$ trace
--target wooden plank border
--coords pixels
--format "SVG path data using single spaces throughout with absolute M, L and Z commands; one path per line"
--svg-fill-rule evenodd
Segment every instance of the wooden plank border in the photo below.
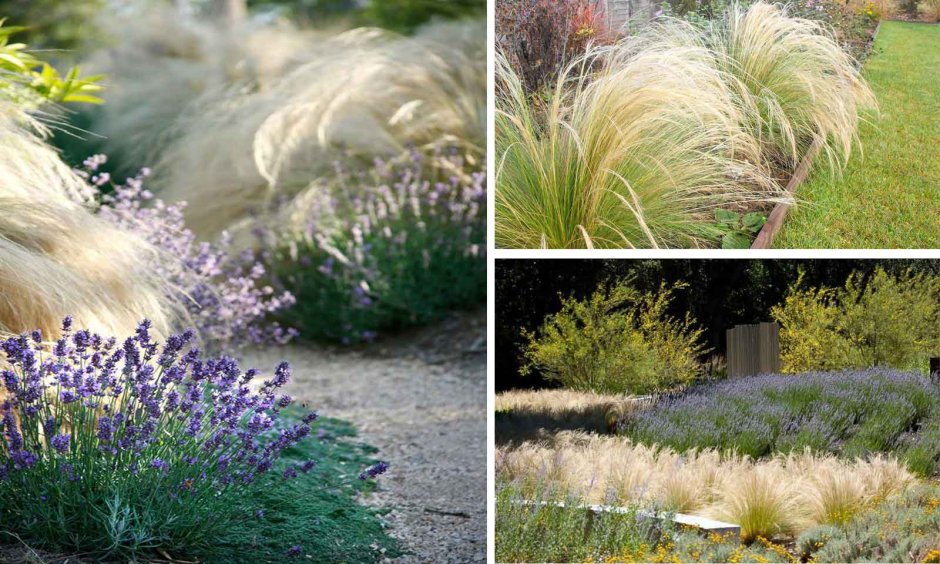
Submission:
M 755 249 L 767 249 L 771 248 L 774 238 L 781 228 L 784 220 L 791 206 L 795 204 L 795 198 L 789 202 L 780 202 L 775 205 L 764 225 L 756 237 L 750 248 Z M 812 167 L 812 163 L 819 152 L 822 144 L 822 139 L 817 137 L 798 165 L 785 188 L 787 193 L 793 196 L 801 183 L 806 180 Z M 865 49 L 863 60 L 866 59 L 872 48 L 881 26 L 882 20 L 879 20 L 871 39 Z M 860 70 L 862 62 L 858 61 L 856 67 Z
M 549 502 L 518 499 L 511 502 L 518 505 L 529 506 L 567 508 L 588 511 L 594 516 L 606 513 L 623 514 L 635 513 L 638 517 L 646 519 L 669 520 L 678 524 L 694 528 L 709 533 L 713 533 L 723 536 L 727 535 L 740 536 L 741 527 L 737 524 L 727 523 L 702 517 L 680 513 L 670 514 L 639 510 L 616 506 L 589 504 L 568 505 L 563 502 Z

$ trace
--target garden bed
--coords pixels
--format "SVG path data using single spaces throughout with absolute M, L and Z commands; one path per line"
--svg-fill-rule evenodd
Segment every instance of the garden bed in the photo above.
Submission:
M 532 500 L 540 507 L 498 509 L 497 550 L 518 551 L 540 560 L 583 554 L 587 560 L 666 561 L 675 558 L 697 561 L 749 561 L 794 562 L 816 557 L 818 561 L 895 561 L 903 546 L 919 559 L 936 557 L 930 550 L 935 539 L 925 527 L 940 506 L 933 480 L 940 472 L 937 410 L 940 390 L 924 376 L 888 370 L 749 377 L 692 387 L 626 419 L 621 436 L 561 431 L 548 440 L 497 446 L 497 488 L 507 496 Z M 644 515 L 665 511 L 740 525 L 742 535 L 696 534 L 668 522 L 652 528 L 642 523 Z M 898 535 L 857 546 L 855 538 L 871 534 L 886 521 L 893 521 Z M 538 548 L 527 543 L 526 527 L 541 528 L 541 534 L 561 538 L 555 547 Z M 605 511 L 559 513 L 555 507 L 617 505 L 616 517 Z M 602 535 L 616 524 L 627 532 L 616 546 L 606 546 Z M 627 517 L 640 521 L 628 527 L 622 521 Z M 499 542 L 513 543 L 501 550 Z

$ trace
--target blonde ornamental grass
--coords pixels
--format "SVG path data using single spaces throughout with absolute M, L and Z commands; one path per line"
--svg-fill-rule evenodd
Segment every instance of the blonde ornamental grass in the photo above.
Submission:
M 828 454 L 815 454 L 808 451 L 758 460 L 731 454 L 722 455 L 713 450 L 691 451 L 681 454 L 670 449 L 634 443 L 623 437 L 564 432 L 557 435 L 554 440 L 497 448 L 497 474 L 502 478 L 542 484 L 584 498 L 586 502 L 627 506 L 634 503 L 713 518 L 742 525 L 743 539 L 797 534 L 818 524 L 843 523 L 863 509 L 891 495 L 901 492 L 916 480 L 896 459 L 878 455 L 868 460 L 843 460 Z
M 561 429 L 573 429 L 600 432 L 609 432 L 638 411 L 649 407 L 652 403 L 649 399 L 620 394 L 604 394 L 588 391 L 580 391 L 561 388 L 536 390 L 513 390 L 497 394 L 495 404 L 496 418 L 496 439 L 500 444 L 512 441 L 517 443 Z
M 747 117 L 745 126 L 759 145 L 767 166 L 776 166 L 790 173 L 817 137 L 821 140 L 821 164 L 831 173 L 836 173 L 844 167 L 858 139 L 857 130 L 864 111 L 877 108 L 877 101 L 857 68 L 854 59 L 839 46 L 832 33 L 819 22 L 789 16 L 786 8 L 779 5 L 759 2 L 747 8 L 737 4 L 730 7 L 723 17 L 710 24 L 703 37 L 704 43 L 714 51 L 719 68 L 734 79 L 732 85 Z
M 57 336 L 63 318 L 70 314 L 83 325 L 97 331 L 118 334 L 132 332 L 142 317 L 150 317 L 160 334 L 166 334 L 182 314 L 178 305 L 170 303 L 161 282 L 148 266 L 158 251 L 131 234 L 119 231 L 103 220 L 94 216 L 88 206 L 89 188 L 42 139 L 43 127 L 11 105 L 0 105 L 0 153 L 10 157 L 0 160 L 0 250 L 0 333 L 17 333 L 39 328 L 47 339 Z
M 717 236 L 712 220 L 715 207 L 774 200 L 776 193 L 761 171 L 732 156 L 754 152 L 738 124 L 742 120 L 707 50 L 695 47 L 659 47 L 643 38 L 631 38 L 611 48 L 595 49 L 563 70 L 544 110 L 533 102 L 503 56 L 497 55 L 496 174 L 496 245 L 525 248 L 662 247 L 702 245 Z M 587 69 L 600 65 L 603 69 L 591 78 Z
M 229 29 L 191 23 L 185 28 L 191 44 L 187 50 L 165 44 L 134 33 L 120 39 L 119 53 L 133 53 L 134 66 L 124 65 L 118 56 L 108 58 L 116 109 L 135 99 L 141 73 L 161 77 L 155 109 L 107 112 L 94 127 L 118 140 L 123 132 L 135 131 L 142 149 L 131 156 L 154 163 L 153 187 L 166 201 L 188 201 L 187 222 L 198 235 L 211 239 L 225 229 L 236 231 L 252 222 L 251 214 L 266 209 L 273 200 L 286 201 L 307 190 L 322 190 L 320 180 L 333 174 L 336 161 L 350 159 L 359 164 L 403 154 L 412 146 L 423 150 L 442 145 L 459 147 L 471 161 L 482 162 L 485 131 L 485 59 L 482 55 L 485 34 L 483 22 L 432 23 L 408 37 L 376 29 L 313 33 L 266 28 Z M 263 39 L 271 36 L 283 38 L 273 44 Z M 236 238 L 246 246 L 252 238 Z M 203 57 L 203 53 L 231 55 Z M 163 115 L 172 106 L 174 116 Z M 232 49 L 213 48 L 232 44 Z

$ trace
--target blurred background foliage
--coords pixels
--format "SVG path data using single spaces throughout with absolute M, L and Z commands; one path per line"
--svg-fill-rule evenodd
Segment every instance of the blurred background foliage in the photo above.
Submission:
M 876 277 L 879 267 L 889 274 L 902 275 L 908 271 L 933 275 L 940 275 L 940 260 L 879 260 L 865 259 L 767 260 L 674 259 L 664 260 L 586 260 L 542 259 L 538 260 L 501 260 L 496 262 L 496 319 L 495 323 L 496 385 L 498 391 L 516 388 L 539 388 L 552 386 L 538 374 L 521 377 L 520 370 L 523 361 L 524 333 L 536 330 L 547 316 L 562 310 L 562 297 L 588 298 L 600 284 L 630 279 L 632 287 L 641 292 L 656 292 L 663 284 L 667 289 L 686 282 L 688 286 L 674 291 L 667 314 L 682 318 L 689 312 L 705 330 L 701 338 L 705 347 L 723 355 L 725 346 L 725 330 L 739 324 L 771 321 L 771 309 L 785 300 L 791 285 L 802 275 L 802 285 L 809 287 L 842 288 L 854 273 L 857 285 L 866 286 Z
M 320 22 L 334 20 L 346 20 L 355 25 L 374 26 L 405 33 L 409 33 L 422 24 L 435 19 L 456 19 L 472 16 L 485 16 L 486 0 L 248 0 L 249 9 L 269 8 L 276 11 L 301 23 L 314 25 Z
M 486 0 L 0 0 L 0 17 L 8 18 L 8 25 L 24 26 L 28 28 L 19 39 L 37 49 L 58 51 L 57 57 L 67 57 L 69 52 L 80 51 L 89 47 L 89 43 L 107 39 L 107 30 L 99 27 L 97 15 L 103 10 L 124 10 L 137 6 L 166 4 L 173 5 L 182 11 L 205 14 L 232 13 L 237 17 L 284 18 L 289 19 L 304 27 L 319 27 L 324 25 L 373 26 L 409 34 L 422 24 L 435 20 L 449 20 L 486 15 Z

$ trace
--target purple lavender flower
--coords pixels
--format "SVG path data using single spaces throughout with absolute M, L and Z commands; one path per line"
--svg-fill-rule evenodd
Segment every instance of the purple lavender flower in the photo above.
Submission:
M 217 244 L 198 243 L 194 234 L 186 228 L 183 216 L 184 203 L 167 205 L 142 187 L 146 175 L 143 169 L 136 177 L 128 178 L 124 184 L 115 186 L 112 194 L 102 194 L 99 215 L 119 228 L 136 233 L 155 246 L 163 250 L 166 260 L 157 262 L 153 266 L 157 274 L 167 281 L 166 287 L 177 289 L 178 295 L 172 296 L 186 306 L 200 336 L 212 349 L 225 351 L 251 344 L 284 344 L 296 336 L 298 331 L 267 322 L 269 316 L 293 305 L 296 299 L 288 292 L 276 292 L 262 281 L 266 273 L 264 265 L 249 253 L 232 255 L 230 239 L 225 234 Z M 107 160 L 102 154 L 85 161 L 98 166 Z M 99 176 L 100 186 L 111 180 Z M 191 336 L 182 335 L 175 338 L 188 341 Z M 178 345 L 174 342 L 167 342 L 171 351 Z M 169 355 L 160 362 L 169 362 Z
M 416 150 L 394 161 L 375 160 L 373 168 L 362 174 L 350 173 L 339 166 L 335 182 L 342 190 L 325 190 L 305 201 L 304 215 L 309 221 L 294 232 L 282 233 L 279 226 L 257 229 L 262 245 L 275 250 L 263 256 L 276 284 L 298 297 L 298 306 L 283 313 L 305 325 L 304 331 L 315 337 L 326 337 L 348 344 L 373 341 L 384 327 L 409 323 L 421 323 L 455 307 L 484 298 L 485 274 L 485 222 L 486 176 L 455 152 L 440 147 L 431 158 Z M 447 179 L 440 170 L 459 171 Z
M 272 468 L 283 450 L 292 446 L 310 435 L 310 426 L 303 422 L 287 426 L 276 424 L 281 411 L 292 403 L 290 396 L 275 394 L 290 379 L 290 365 L 279 363 L 272 378 L 256 393 L 248 385 L 256 370 L 243 374 L 235 361 L 228 357 L 201 359 L 191 344 L 193 333 L 170 336 L 162 347 L 152 339 L 149 322 L 141 322 L 134 334 L 117 347 L 115 339 L 105 339 L 84 329 L 71 333 L 71 321 L 65 320 L 67 344 L 60 347 L 61 355 L 40 363 L 26 335 L 0 340 L 0 350 L 9 368 L 0 374 L 10 397 L 0 402 L 0 470 L 6 480 L 9 475 L 55 464 L 66 482 L 103 483 L 136 478 L 153 479 L 153 474 L 141 471 L 152 468 L 160 474 L 175 477 L 166 494 L 177 497 L 179 492 L 213 491 L 219 493 L 253 483 Z M 43 414 L 62 413 L 64 404 L 69 404 L 69 432 L 56 434 L 57 419 Z M 283 474 L 288 479 L 310 470 L 312 463 L 289 467 Z
M 293 545 L 288 551 L 288 556 L 293 557 L 298 557 L 302 555 L 303 550 L 301 546 L 299 545 Z
M 69 450 L 70 438 L 68 435 L 54 435 L 50 441 L 50 442 L 54 449 L 60 453 L 64 453 Z
M 379 475 L 383 474 L 388 470 L 389 466 L 386 462 L 380 461 L 374 465 L 369 467 L 361 473 L 358 478 L 363 481 L 369 478 L 374 478 Z
M 161 471 L 165 472 L 169 470 L 169 464 L 166 462 L 156 457 L 151 463 L 151 467 Z
M 318 413 L 314 411 L 312 411 L 308 413 L 302 418 L 302 422 L 306 424 L 310 424 L 318 418 Z

